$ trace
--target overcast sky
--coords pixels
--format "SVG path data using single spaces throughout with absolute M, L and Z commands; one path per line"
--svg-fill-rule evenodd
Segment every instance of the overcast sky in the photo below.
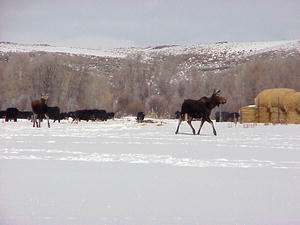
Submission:
M 22 43 L 45 43 L 57 46 L 68 46 L 94 48 L 106 48 L 135 46 L 142 47 L 169 44 L 189 45 L 199 43 L 210 43 L 218 41 L 236 41 L 240 42 L 255 41 L 286 40 L 300 39 L 300 0 L 80 0 L 0 0 L 0 41 L 8 41 Z

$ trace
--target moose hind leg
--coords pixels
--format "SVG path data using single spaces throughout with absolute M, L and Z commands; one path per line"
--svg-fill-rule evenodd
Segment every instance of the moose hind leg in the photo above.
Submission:
M 192 123 L 191 123 L 193 118 L 189 116 L 187 122 L 189 124 L 193 131 L 194 136 L 195 134 L 195 130 L 193 126 L 192 127 Z
M 34 128 L 37 124 L 36 123 L 37 117 L 36 119 L 36 114 L 34 114 L 33 116 L 32 123 L 33 121 L 33 126 Z
M 50 128 L 49 116 L 45 114 L 45 116 L 47 120 L 48 128 Z
M 180 117 L 179 120 L 177 128 L 175 132 L 175 134 L 177 134 L 179 130 L 180 125 L 182 121 L 182 117 Z

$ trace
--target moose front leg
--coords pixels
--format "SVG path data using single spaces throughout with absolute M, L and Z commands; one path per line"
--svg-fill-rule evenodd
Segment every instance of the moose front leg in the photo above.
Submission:
M 208 119 L 208 122 L 212 125 L 213 131 L 213 133 L 216 137 L 217 133 L 216 131 L 213 123 L 212 120 Z
M 175 132 L 175 134 L 178 134 L 179 128 L 182 121 L 182 117 L 180 116 L 177 128 Z
M 199 129 L 197 133 L 197 135 L 199 135 L 202 127 L 205 121 L 205 119 L 202 119 L 201 122 Z
M 32 123 L 33 121 L 33 127 L 37 126 L 37 118 L 36 114 L 33 114 Z

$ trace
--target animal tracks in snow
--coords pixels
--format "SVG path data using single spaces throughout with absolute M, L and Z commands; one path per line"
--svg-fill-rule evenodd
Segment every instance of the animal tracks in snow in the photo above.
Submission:
M 133 154 L 129 153 L 125 154 L 116 154 L 104 153 L 100 154 L 95 152 L 94 153 L 90 153 L 54 150 L 30 149 L 0 149 L 0 159 L 31 160 L 47 160 L 70 161 L 102 163 L 108 162 L 109 163 L 118 163 L 141 164 L 156 164 L 180 167 L 197 167 L 238 168 L 273 168 L 286 169 L 291 168 L 296 169 L 300 169 L 300 162 L 294 161 L 265 161 L 253 159 L 243 160 L 214 159 L 206 160 L 187 158 L 180 158 L 169 155 Z
M 177 120 L 155 120 L 154 123 L 143 125 L 136 123 L 135 118 L 124 118 L 105 122 L 96 122 L 72 124 L 67 121 L 53 124 L 51 128 L 32 129 L 30 121 L 21 121 L 17 123 L 3 123 L 0 127 L 0 159 L 13 160 L 48 160 L 80 162 L 109 163 L 120 163 L 146 165 L 161 165 L 179 167 L 194 167 L 201 168 L 205 167 L 232 168 L 265 168 L 300 169 L 300 163 L 298 158 L 300 147 L 299 125 L 260 126 L 245 129 L 241 124 L 231 128 L 225 123 L 215 123 L 219 135 L 214 137 L 209 124 L 203 126 L 202 135 L 186 135 L 192 133 L 188 125 L 182 125 L 182 133 L 175 136 L 174 132 L 177 125 Z M 163 124 L 161 127 L 156 124 Z

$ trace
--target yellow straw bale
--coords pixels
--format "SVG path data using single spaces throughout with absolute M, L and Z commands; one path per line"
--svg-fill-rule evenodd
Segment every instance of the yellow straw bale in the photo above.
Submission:
M 276 107 L 284 109 L 283 102 L 284 97 L 289 94 L 294 93 L 295 93 L 295 90 L 294 89 L 282 88 L 279 88 L 275 89 L 267 89 L 259 93 L 255 99 L 255 104 L 260 107 L 264 107 L 268 108 L 268 109 L 272 107 Z
M 285 112 L 281 109 L 277 107 L 274 107 L 270 108 L 270 122 L 273 123 L 286 123 L 287 121 L 287 117 Z
M 287 115 L 287 123 L 294 124 L 300 124 L 300 113 L 293 111 L 295 112 L 288 112 Z
M 283 100 L 284 111 L 285 110 L 287 112 L 295 112 L 295 111 L 300 113 L 300 92 L 294 92 L 296 93 L 291 93 L 285 96 Z
M 266 123 L 270 122 L 270 115 L 268 109 L 269 108 L 263 107 L 257 107 L 257 121 L 260 123 Z
M 240 122 L 243 123 L 256 123 L 257 121 L 257 107 L 255 105 L 251 105 L 251 106 L 242 107 L 240 110 Z

